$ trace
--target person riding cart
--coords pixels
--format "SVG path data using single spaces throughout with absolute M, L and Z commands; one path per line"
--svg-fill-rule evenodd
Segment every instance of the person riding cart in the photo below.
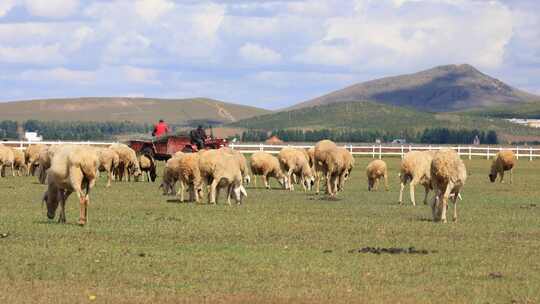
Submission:
M 165 123 L 163 119 L 160 119 L 158 123 L 158 124 L 155 125 L 152 134 L 152 136 L 159 137 L 165 135 L 169 132 L 169 128 L 167 124 Z
M 197 129 L 190 132 L 190 135 L 192 143 L 196 145 L 199 150 L 204 149 L 205 145 L 205 141 L 207 137 L 207 136 L 204 129 L 200 124 Z

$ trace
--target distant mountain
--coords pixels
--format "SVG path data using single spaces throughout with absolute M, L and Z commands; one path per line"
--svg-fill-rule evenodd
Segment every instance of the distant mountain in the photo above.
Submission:
M 395 132 L 405 131 L 420 132 L 427 128 L 471 129 L 488 130 L 494 130 L 501 135 L 530 135 L 540 139 L 540 130 L 517 125 L 499 118 L 488 118 L 457 113 L 429 113 L 417 110 L 372 102 L 360 101 L 356 102 L 342 102 L 278 112 L 250 118 L 227 125 L 238 128 L 268 130 L 283 129 L 301 129 L 306 130 L 325 129 L 350 129 L 386 132 Z
M 340 102 L 361 101 L 369 101 L 398 106 L 414 108 L 422 111 L 443 112 L 497 106 L 513 105 L 535 101 L 540 101 L 540 96 L 533 95 L 514 88 L 494 78 L 482 73 L 469 64 L 440 66 L 416 73 L 378 79 L 357 84 L 293 106 L 285 110 L 303 108 Z
M 9 102 L 0 103 L 0 120 L 15 120 L 19 121 L 33 119 L 51 121 L 55 120 L 62 121 L 130 121 L 144 123 L 152 123 L 161 118 L 170 123 L 179 124 L 193 124 L 201 122 L 228 123 L 255 116 L 270 113 L 268 110 L 247 106 L 233 104 L 205 98 L 177 99 L 127 98 L 123 97 L 105 97 L 101 98 L 83 98 L 51 99 Z

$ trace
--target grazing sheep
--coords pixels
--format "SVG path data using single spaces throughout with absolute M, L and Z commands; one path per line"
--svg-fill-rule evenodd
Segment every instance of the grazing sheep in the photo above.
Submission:
M 431 189 L 431 175 L 430 170 L 431 164 L 435 151 L 412 151 L 407 153 L 406 153 L 401 163 L 400 172 L 400 185 L 399 204 L 402 204 L 403 196 L 403 191 L 407 182 L 410 182 L 410 193 L 411 201 L 414 206 L 416 205 L 415 198 L 415 187 L 418 183 L 424 186 L 425 190 L 424 204 L 427 204 L 427 199 L 429 192 Z
M 366 169 L 366 173 L 368 181 L 368 191 L 377 190 L 377 186 L 380 179 L 384 179 L 385 190 L 388 191 L 388 177 L 387 166 L 385 162 L 381 160 L 374 160 L 368 164 Z
M 76 193 L 79 200 L 80 208 L 79 225 L 85 225 L 88 219 L 89 194 L 95 183 L 99 164 L 99 158 L 95 149 L 87 146 L 61 146 L 52 159 L 51 166 L 48 170 L 48 188 L 42 197 L 47 206 L 47 218 L 54 219 L 59 204 L 60 208 L 59 222 L 66 223 L 65 208 L 65 204 L 69 196 L 72 192 Z
M 261 175 L 265 186 L 267 189 L 271 189 L 270 185 L 268 182 L 268 177 L 272 177 L 277 179 L 280 184 L 285 187 L 288 182 L 286 175 L 282 172 L 279 161 L 277 158 L 266 152 L 255 152 L 251 157 L 250 168 L 251 166 L 251 171 L 254 176 Z M 255 176 L 254 181 L 256 187 L 257 178 Z
M 55 153 L 60 149 L 61 145 L 52 145 L 44 148 L 40 151 L 38 160 L 39 166 L 39 174 L 38 178 L 40 183 L 42 184 L 46 184 L 47 171 L 50 167 L 51 165 L 51 161 L 54 156 Z
M 23 176 L 27 174 L 28 170 L 28 168 L 26 164 L 24 151 L 18 149 L 12 148 L 12 149 L 14 156 L 14 167 L 15 171 L 18 176 Z
M 176 195 L 177 193 L 175 186 L 176 182 L 180 180 L 180 174 L 179 176 L 180 168 L 180 161 L 182 157 L 174 157 L 174 156 L 167 160 L 165 167 L 163 171 L 162 183 L 160 184 L 160 188 L 163 189 L 163 195 Z M 184 186 L 181 182 L 181 192 L 184 193 Z
M 116 143 L 118 144 L 112 144 L 109 148 L 115 151 L 119 156 L 120 161 L 115 174 L 115 178 L 120 181 L 124 180 L 124 176 L 126 176 L 126 181 L 131 181 L 131 176 L 137 177 L 141 175 L 141 171 L 139 166 L 139 162 L 136 155 L 135 151 L 128 146 L 124 144 Z
M 212 182 L 210 188 L 208 199 L 210 204 L 217 204 L 220 190 L 222 188 L 227 188 L 227 202 L 230 207 L 231 204 L 230 198 L 233 196 L 237 204 L 241 204 L 243 197 L 247 197 L 247 193 L 242 184 L 243 183 L 243 179 L 238 159 L 232 155 L 218 151 L 215 158 L 213 160 Z
M 11 168 L 11 172 L 13 176 L 15 176 L 14 167 L 14 154 L 11 148 L 8 147 L 0 144 L 0 175 L 1 177 L 5 177 L 5 169 L 7 168 Z
M 150 181 L 154 182 L 157 176 L 156 171 L 156 166 L 155 161 L 151 155 L 145 154 L 141 154 L 138 158 L 140 170 L 144 173 L 145 173 L 147 181 L 150 182 Z
M 227 147 L 223 147 L 218 150 L 220 150 L 234 156 L 237 160 L 239 164 L 243 179 L 243 183 L 249 184 L 251 179 L 249 173 L 248 168 L 247 161 L 244 155 L 240 152 L 236 150 Z
M 510 171 L 510 184 L 514 183 L 513 182 L 513 168 L 515 165 L 515 156 L 512 150 L 504 150 L 497 153 L 496 157 L 493 161 L 491 166 L 491 170 L 489 176 L 490 182 L 495 182 L 498 174 L 500 175 L 500 183 L 503 183 L 504 171 Z
M 107 172 L 107 183 L 106 187 L 110 187 L 113 177 L 114 173 L 118 166 L 120 161 L 119 156 L 115 151 L 109 148 L 97 148 L 96 150 L 98 154 L 99 162 L 99 172 Z
M 338 191 L 342 191 L 344 188 L 344 183 L 348 178 L 354 166 L 354 159 L 351 154 L 347 149 L 339 147 L 335 148 L 327 151 L 326 155 L 325 164 L 323 167 L 323 172 L 326 177 L 327 185 L 327 192 L 331 197 L 335 197 Z
M 334 150 L 338 146 L 333 142 L 329 140 L 322 140 L 317 142 L 313 150 L 313 154 L 314 164 L 316 179 L 316 192 L 318 195 L 320 188 L 320 183 L 321 175 L 327 175 L 323 172 L 327 172 L 327 160 L 329 151 Z
M 292 179 L 293 174 L 300 176 L 301 181 L 304 191 L 310 190 L 314 182 L 315 178 L 311 168 L 309 165 L 309 160 L 307 154 L 304 149 L 299 149 L 286 147 L 281 150 L 278 156 L 278 158 L 282 172 L 285 172 L 288 182 L 286 188 L 292 191 L 294 190 Z
M 28 174 L 26 175 L 30 175 L 35 176 L 35 170 L 39 165 L 39 155 L 41 151 L 42 150 L 47 148 L 47 146 L 42 144 L 31 144 L 33 145 L 29 145 L 25 151 L 25 158 L 26 164 L 28 168 Z
M 456 151 L 449 149 L 444 149 L 435 153 L 430 167 L 431 175 L 431 183 L 436 195 L 431 202 L 432 210 L 433 220 L 438 221 L 447 222 L 446 213 L 448 206 L 448 199 L 451 198 L 454 204 L 454 211 L 453 220 L 457 222 L 457 199 L 466 180 L 467 174 L 466 168 Z
M 199 166 L 199 153 L 190 153 L 192 154 L 187 154 L 179 159 L 178 173 L 180 182 L 182 186 L 182 189 L 187 185 L 190 196 L 189 201 L 199 202 L 202 194 L 202 180 L 200 171 Z M 184 199 L 184 191 L 182 190 L 180 199 L 183 203 Z

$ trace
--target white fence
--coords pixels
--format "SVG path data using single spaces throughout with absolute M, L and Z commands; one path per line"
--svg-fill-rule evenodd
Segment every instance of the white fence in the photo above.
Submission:
M 460 156 L 464 156 L 471 160 L 473 156 L 489 159 L 494 156 L 501 150 L 512 150 L 516 155 L 516 159 L 527 158 L 531 161 L 535 158 L 540 158 L 540 148 L 512 146 L 514 147 L 492 146 L 430 146 L 432 145 L 425 146 L 403 145 L 397 146 L 367 145 L 342 145 L 354 155 L 368 156 L 381 159 L 384 156 L 396 156 L 403 157 L 404 154 L 410 151 L 415 151 L 438 150 L 444 148 L 451 148 L 457 151 Z M 308 148 L 313 146 L 299 145 L 277 145 L 255 144 L 237 144 L 231 143 L 230 147 L 244 153 L 254 153 L 260 151 L 264 151 L 269 153 L 276 154 L 284 147 L 291 147 Z
M 55 145 L 64 144 L 83 145 L 102 146 L 108 146 L 116 142 L 104 142 L 82 141 L 41 141 L 37 142 L 23 141 L 0 141 L 0 144 L 3 144 L 7 146 L 14 147 L 21 150 L 25 150 L 28 145 L 35 144 Z
M 540 158 L 540 148 L 512 146 L 514 147 L 492 146 L 430 146 L 418 146 L 410 145 L 390 146 L 362 144 L 358 145 L 342 145 L 354 155 L 368 156 L 374 158 L 381 158 L 384 156 L 396 156 L 403 157 L 404 154 L 410 151 L 417 151 L 436 150 L 444 148 L 451 148 L 457 151 L 461 155 L 471 160 L 473 156 L 489 159 L 502 150 L 512 150 L 516 155 L 517 159 L 523 158 L 531 161 L 535 158 Z M 311 148 L 311 145 L 278 145 L 256 144 L 240 144 L 230 143 L 230 147 L 243 153 L 254 153 L 260 151 L 276 154 L 284 147 Z M 71 141 L 47 141 L 39 142 L 17 141 L 1 141 L 2 144 L 24 150 L 29 144 L 44 144 L 48 145 L 67 144 L 102 146 L 109 146 L 115 142 L 99 142 L 85 141 L 81 142 Z

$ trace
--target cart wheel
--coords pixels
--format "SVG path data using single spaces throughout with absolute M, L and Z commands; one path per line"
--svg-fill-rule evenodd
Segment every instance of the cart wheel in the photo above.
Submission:
M 193 153 L 193 150 L 191 146 L 185 146 L 182 150 L 183 153 Z

